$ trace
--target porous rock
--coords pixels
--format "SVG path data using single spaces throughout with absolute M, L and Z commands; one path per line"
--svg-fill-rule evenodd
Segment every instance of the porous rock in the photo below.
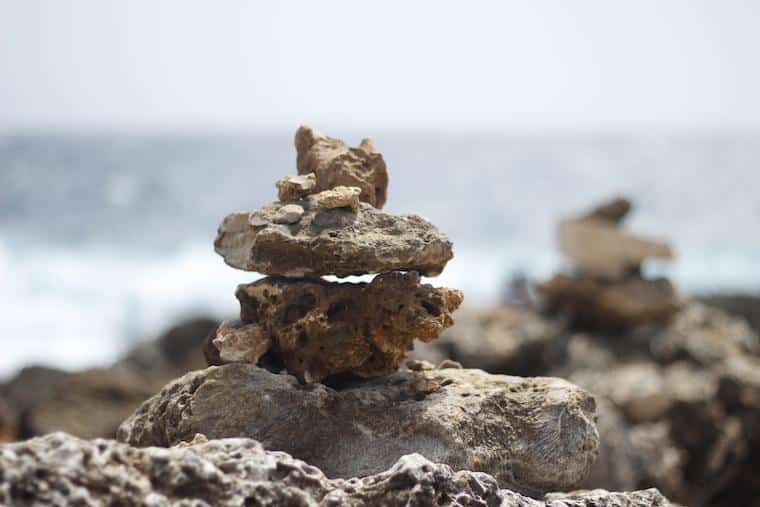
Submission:
M 302 125 L 298 129 L 295 136 L 295 145 L 297 152 L 297 163 L 298 173 L 302 175 L 315 173 L 317 191 L 327 190 L 339 186 L 357 187 L 361 189 L 360 200 L 378 208 L 382 208 L 387 198 L 388 175 L 384 159 L 369 139 L 363 139 L 358 147 L 350 148 L 343 141 L 322 135 L 310 127 Z
M 236 268 L 265 274 L 292 277 L 312 277 L 330 275 L 342 277 L 398 270 L 417 271 L 427 276 L 436 276 L 453 256 L 452 243 L 429 221 L 417 215 L 390 215 L 362 202 L 356 214 L 349 208 L 324 208 L 311 197 L 297 202 L 305 211 L 299 222 L 291 225 L 276 223 L 281 204 L 275 203 L 250 213 L 233 213 L 223 218 L 214 244 L 216 252 L 222 256 L 227 264 Z
M 313 173 L 294 176 L 286 176 L 277 181 L 276 185 L 278 192 L 278 199 L 281 201 L 288 201 L 301 199 L 316 191 L 316 179 Z
M 544 501 L 530 499 L 509 490 L 499 489 L 495 479 L 487 474 L 467 471 L 454 472 L 446 465 L 432 463 L 417 453 L 401 457 L 388 469 L 369 477 L 331 480 L 315 467 L 281 452 L 266 451 L 255 440 L 240 438 L 204 441 L 203 437 L 173 448 L 135 448 L 110 440 L 82 440 L 63 433 L 56 433 L 47 436 L 0 447 L 0 503 L 7 505 L 45 505 L 64 506 L 137 505 L 166 506 L 170 505 L 227 506 L 254 505 L 260 506 L 325 507 L 401 506 L 418 507 L 495 506 L 508 507 L 636 507 L 669 506 L 668 501 L 655 490 L 615 493 L 598 490 L 548 496 Z
M 467 469 L 493 474 L 502 486 L 533 495 L 573 486 L 584 478 L 597 455 L 598 437 L 594 423 L 594 400 L 588 393 L 559 378 L 523 378 L 488 374 L 483 371 L 453 368 L 419 371 L 400 371 L 390 375 L 355 383 L 348 382 L 336 389 L 320 384 L 300 385 L 294 376 L 273 373 L 251 365 L 236 363 L 189 373 L 164 388 L 121 425 L 117 438 L 137 446 L 172 445 L 201 433 L 211 438 L 245 436 L 261 441 L 266 449 L 282 450 L 319 467 L 329 477 L 352 477 L 382 472 L 401 456 L 416 451 L 432 461 L 446 464 L 457 470 Z
M 576 219 L 567 219 L 560 222 L 558 228 L 558 240 L 560 250 L 572 263 L 577 270 L 585 275 L 613 278 L 620 278 L 638 271 L 643 261 L 649 258 L 672 259 L 673 252 L 668 243 L 629 234 L 619 229 L 615 223 L 606 218 L 593 216 Z
M 426 342 L 435 339 L 441 331 L 453 324 L 452 314 L 462 302 L 463 294 L 457 290 L 421 284 L 417 272 L 391 272 L 378 275 L 369 283 L 338 283 L 315 279 L 295 280 L 278 277 L 269 277 L 253 283 L 239 286 L 236 295 L 241 305 L 241 321 L 257 328 L 250 336 L 252 348 L 263 339 L 271 339 L 274 345 L 273 352 L 283 363 L 289 372 L 305 382 L 319 381 L 337 373 L 351 373 L 364 377 L 372 377 L 397 371 L 416 338 Z M 220 359 L 228 362 L 223 351 Z M 246 349 L 244 336 L 240 345 Z
M 561 311 L 571 317 L 576 325 L 598 329 L 627 329 L 646 324 L 665 324 L 671 320 L 684 305 L 682 300 L 669 281 L 665 279 L 647 280 L 634 276 L 618 281 L 610 281 L 581 276 L 571 276 L 559 274 L 539 286 L 539 291 L 544 298 L 549 309 Z

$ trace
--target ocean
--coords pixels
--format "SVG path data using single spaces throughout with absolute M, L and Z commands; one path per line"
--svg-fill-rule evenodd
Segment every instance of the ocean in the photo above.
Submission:
M 219 220 L 228 212 L 251 209 L 276 199 L 275 180 L 296 171 L 291 131 L 192 134 L 78 133 L 0 134 L 0 321 L 4 354 L 0 355 L 0 378 L 31 362 L 74 368 L 107 363 L 141 340 L 150 338 L 181 318 L 201 314 L 227 318 L 236 314 L 235 285 L 256 279 L 257 275 L 228 268 L 213 251 L 212 243 Z M 456 255 L 443 274 L 429 282 L 463 289 L 469 306 L 497 302 L 506 281 L 517 272 L 539 279 L 564 266 L 554 244 L 554 226 L 559 218 L 581 212 L 600 200 L 622 194 L 634 199 L 636 207 L 628 223 L 630 230 L 671 240 L 679 255 L 675 262 L 647 265 L 648 272 L 670 276 L 684 292 L 760 292 L 760 133 L 539 136 L 535 135 L 368 132 L 384 155 L 391 175 L 386 211 L 425 215 L 453 240 Z M 361 135 L 349 130 L 330 133 L 357 144 Z

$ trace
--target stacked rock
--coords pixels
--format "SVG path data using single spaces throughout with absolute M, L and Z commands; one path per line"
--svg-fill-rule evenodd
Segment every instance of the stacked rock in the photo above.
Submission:
M 210 338 L 205 349 L 209 365 L 244 362 L 287 371 L 304 383 L 318 382 L 339 373 L 368 378 L 390 373 L 400 367 L 415 338 L 429 342 L 454 323 L 451 315 L 464 300 L 461 291 L 421 284 L 419 276 L 438 276 L 453 256 L 452 243 L 429 221 L 417 215 L 394 215 L 380 211 L 386 200 L 388 180 L 386 164 L 369 139 L 364 139 L 358 147 L 350 148 L 344 142 L 320 134 L 302 125 L 295 135 L 298 176 L 286 176 L 277 182 L 278 201 L 252 212 L 232 213 L 221 221 L 214 248 L 231 267 L 269 275 L 256 282 L 239 286 L 236 293 L 241 305 L 240 323 L 223 322 Z M 377 274 L 370 283 L 341 283 L 321 279 L 328 275 L 341 276 Z
M 621 223 L 631 210 L 631 202 L 623 198 L 617 198 L 594 209 L 589 213 L 580 217 L 562 220 L 558 227 L 558 241 L 561 252 L 571 261 L 574 271 L 571 275 L 558 274 L 538 287 L 550 309 L 560 310 L 570 315 L 577 324 L 593 328 L 629 329 L 644 324 L 662 324 L 670 320 L 682 306 L 681 300 L 670 282 L 666 279 L 647 279 L 643 277 L 641 267 L 643 262 L 649 258 L 672 259 L 674 255 L 670 246 L 665 242 L 628 234 L 621 229 Z

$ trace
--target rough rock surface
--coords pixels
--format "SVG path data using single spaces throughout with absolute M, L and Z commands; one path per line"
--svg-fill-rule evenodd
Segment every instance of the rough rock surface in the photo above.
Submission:
M 687 299 L 684 306 L 667 325 L 653 324 L 630 330 L 579 332 L 570 319 L 525 308 L 496 309 L 470 316 L 467 309 L 460 310 L 456 325 L 446 331 L 441 338 L 414 351 L 417 358 L 435 360 L 448 355 L 469 368 L 484 366 L 509 374 L 561 376 L 592 392 L 597 401 L 600 456 L 582 487 L 626 490 L 656 487 L 673 500 L 692 507 L 749 505 L 760 496 L 760 484 L 756 463 L 760 462 L 760 367 L 760 340 L 745 321 Z M 487 336 L 482 349 L 477 349 L 478 336 Z M 511 315 L 522 311 L 521 317 Z
M 223 218 L 214 244 L 216 252 L 220 254 L 228 265 L 236 268 L 265 274 L 292 277 L 314 277 L 328 275 L 346 276 L 386 272 L 396 270 L 417 271 L 427 276 L 436 276 L 453 256 L 452 243 L 429 221 L 417 215 L 390 215 L 362 202 L 357 213 L 347 208 L 326 208 L 317 204 L 313 195 L 306 199 L 297 201 L 305 210 L 299 222 L 290 225 L 277 223 L 283 203 L 275 203 L 250 213 L 233 213 Z
M 334 188 L 320 192 L 314 196 L 314 201 L 319 205 L 329 209 L 347 207 L 353 211 L 358 213 L 359 203 L 359 197 L 361 193 L 361 189 L 357 187 L 338 186 Z
M 385 161 L 369 139 L 364 139 L 357 148 L 349 148 L 343 141 L 325 136 L 306 126 L 300 126 L 295 135 L 295 145 L 297 152 L 297 168 L 300 175 L 314 173 L 316 178 L 316 191 L 326 190 L 339 186 L 353 186 L 361 189 L 360 200 L 378 208 L 382 208 L 387 196 L 388 176 Z
M 539 286 L 539 291 L 545 299 L 549 309 L 562 311 L 573 319 L 574 324 L 588 328 L 625 329 L 647 324 L 664 324 L 674 317 L 683 306 L 683 302 L 669 281 L 664 279 L 648 280 L 633 276 L 614 282 L 586 277 L 569 276 L 559 274 Z
M 649 258 L 658 258 L 669 259 L 673 257 L 673 252 L 668 244 L 657 240 L 639 237 L 626 233 L 618 228 L 616 224 L 607 219 L 594 217 L 562 220 L 558 227 L 558 241 L 561 252 L 570 259 L 576 269 L 585 275 L 618 278 L 636 272 L 643 261 Z
M 228 339 L 225 351 L 220 347 L 219 338 L 214 340 L 224 362 L 241 361 L 230 357 L 240 356 L 253 347 L 256 351 L 249 362 L 255 364 L 263 353 L 261 346 L 264 341 L 273 343 L 273 355 L 280 359 L 288 371 L 304 382 L 316 382 L 338 373 L 351 373 L 364 377 L 371 377 L 393 372 L 400 367 L 408 351 L 412 349 L 414 340 L 431 341 L 443 330 L 453 324 L 452 313 L 461 304 L 463 297 L 461 291 L 421 284 L 417 272 L 391 272 L 378 275 L 369 283 L 335 283 L 319 279 L 295 280 L 278 277 L 269 277 L 253 283 L 239 286 L 236 295 L 241 305 L 241 319 L 251 331 L 232 343 Z
M 139 446 L 172 445 L 201 433 L 213 438 L 244 436 L 259 440 L 268 449 L 282 450 L 319 467 L 330 477 L 359 476 L 381 472 L 402 456 L 413 451 L 458 470 L 469 469 L 493 474 L 502 486 L 533 495 L 570 488 L 585 477 L 597 456 L 598 437 L 594 423 L 594 398 L 566 381 L 554 378 L 522 378 L 487 374 L 481 371 L 452 368 L 421 371 L 400 371 L 391 375 L 356 383 L 348 382 L 336 389 L 320 384 L 302 385 L 291 375 L 275 374 L 254 366 L 238 363 L 192 372 L 170 384 L 147 402 L 119 428 L 118 439 Z
M 615 493 L 598 490 L 546 496 L 545 500 L 535 500 L 498 487 L 496 480 L 487 474 L 467 471 L 453 472 L 449 466 L 433 463 L 418 454 L 404 455 L 385 471 L 363 478 L 329 479 L 318 469 L 285 453 L 265 451 L 258 442 L 243 437 L 210 441 L 200 438 L 173 448 L 136 448 L 109 440 L 83 440 L 61 433 L 44 437 L 0 447 L 0 502 L 4 505 L 128 505 L 267 506 L 286 505 L 296 507 L 381 506 L 436 507 L 474 506 L 530 507 L 667 507 L 669 502 L 656 490 Z
M 281 201 L 286 201 L 302 199 L 308 195 L 316 192 L 316 181 L 314 173 L 294 176 L 285 176 L 276 182 L 276 186 L 278 190 L 278 199 Z

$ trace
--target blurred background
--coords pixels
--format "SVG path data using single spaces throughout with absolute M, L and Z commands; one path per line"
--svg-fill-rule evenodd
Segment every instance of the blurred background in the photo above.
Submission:
M 637 206 L 629 229 L 669 239 L 680 255 L 675 263 L 648 267 L 668 275 L 685 293 L 754 293 L 760 289 L 760 68 L 758 64 L 760 5 L 747 1 L 662 1 L 402 2 L 257 2 L 25 0 L 0 2 L 0 325 L 3 331 L 0 379 L 32 361 L 72 369 L 112 361 L 126 350 L 184 317 L 203 315 L 219 318 L 235 314 L 234 286 L 257 276 L 228 268 L 211 248 L 218 222 L 227 212 L 255 208 L 276 198 L 275 179 L 296 172 L 292 136 L 301 122 L 353 144 L 369 136 L 385 157 L 391 177 L 387 210 L 424 214 L 454 241 L 456 256 L 443 275 L 431 282 L 464 289 L 469 306 L 498 301 L 505 282 L 516 273 L 543 279 L 563 264 L 554 244 L 555 222 L 616 194 L 630 195 Z

